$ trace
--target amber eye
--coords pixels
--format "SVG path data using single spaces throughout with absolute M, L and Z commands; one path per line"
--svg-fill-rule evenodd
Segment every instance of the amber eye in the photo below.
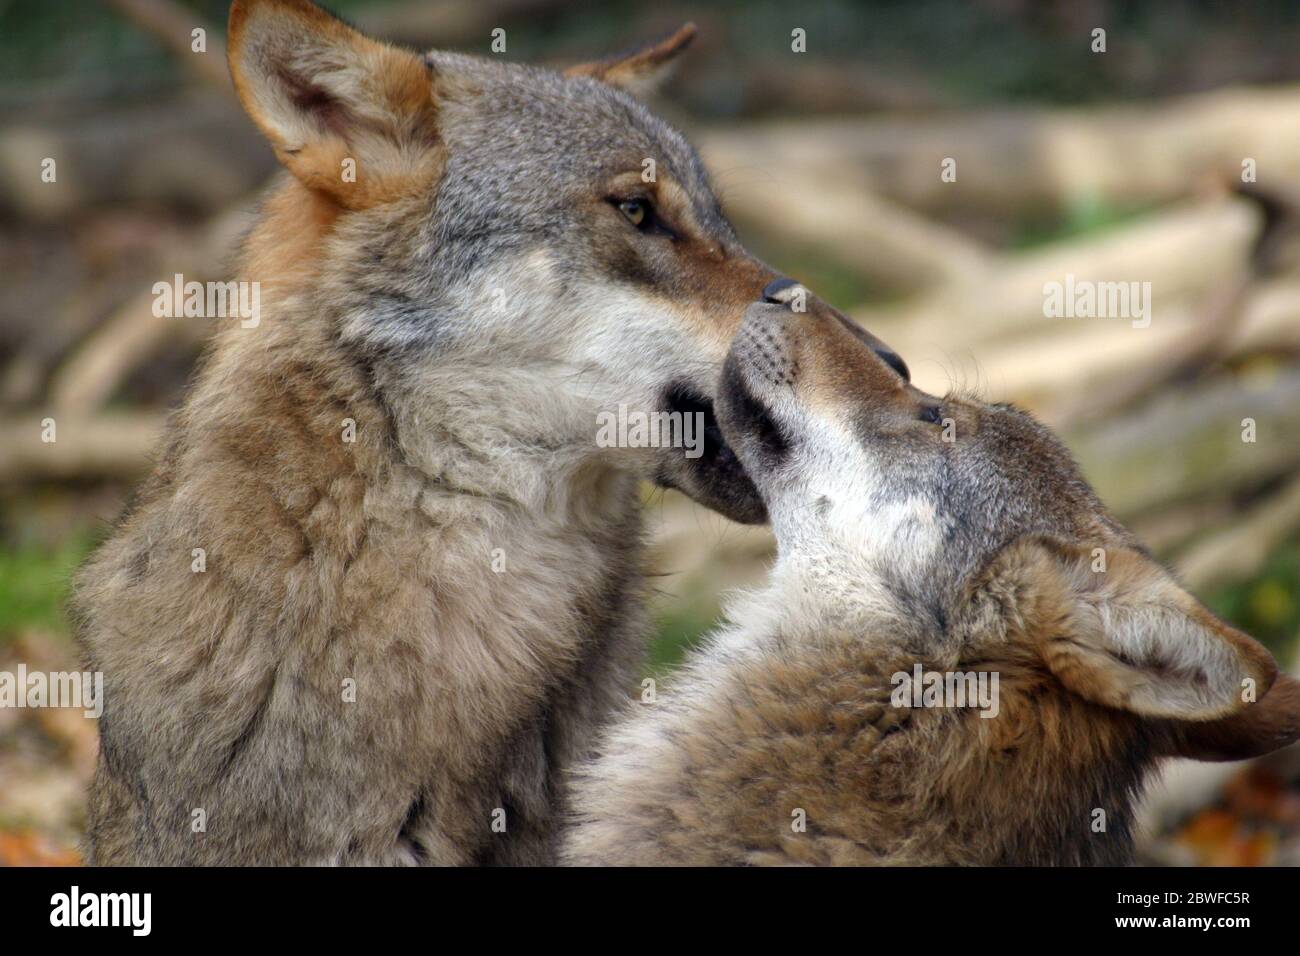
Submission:
M 650 217 L 650 207 L 646 201 L 638 199 L 622 200 L 618 204 L 619 209 L 632 225 L 639 228 L 646 224 Z

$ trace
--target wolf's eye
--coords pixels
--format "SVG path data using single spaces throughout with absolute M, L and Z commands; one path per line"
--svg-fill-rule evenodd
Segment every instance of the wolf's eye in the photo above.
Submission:
M 609 203 L 618 209 L 628 222 L 643 235 L 664 238 L 676 242 L 680 236 L 659 216 L 651 200 L 642 198 L 631 198 L 621 199 L 615 196 L 608 199 Z
M 618 208 L 633 226 L 640 228 L 647 224 L 651 217 L 650 205 L 645 201 L 640 199 L 631 199 L 618 202 Z
M 933 424 L 941 424 L 943 420 L 942 406 L 937 405 L 923 405 L 920 410 L 918 417 L 922 421 Z

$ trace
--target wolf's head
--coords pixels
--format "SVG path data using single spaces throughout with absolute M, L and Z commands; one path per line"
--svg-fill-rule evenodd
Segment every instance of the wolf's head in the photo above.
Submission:
M 1300 736 L 1300 684 L 1278 674 L 1268 650 L 1215 617 L 1177 584 L 1105 510 L 1058 439 L 1023 411 L 950 395 L 941 399 L 921 392 L 838 316 L 816 306 L 801 315 L 777 302 L 751 305 L 725 363 L 718 408 L 721 426 L 766 501 L 781 552 L 778 570 L 794 582 L 790 596 L 813 628 L 863 625 L 922 656 L 983 664 L 1014 660 L 1022 670 L 1050 675 L 1047 685 L 1168 730 L 1161 739 L 1172 752 L 1203 757 L 1229 757 L 1269 751 Z
M 415 433 L 437 421 L 443 448 L 457 441 L 481 454 L 545 457 L 549 473 L 600 462 L 675 486 L 738 520 L 763 520 L 763 506 L 711 419 L 717 372 L 745 307 L 774 276 L 740 245 L 691 145 L 625 91 L 643 85 L 690 40 L 691 28 L 630 55 L 560 72 L 449 53 L 418 54 L 369 39 L 305 0 L 235 0 L 230 19 L 230 66 L 241 101 L 296 181 L 285 187 L 296 197 L 278 207 L 321 238 L 291 264 L 309 275 L 311 304 L 367 366 L 396 408 L 403 444 L 419 446 Z M 598 420 L 620 411 L 677 411 L 704 415 L 704 454 L 686 455 L 681 447 L 599 447 Z M 263 278 L 274 285 L 286 268 L 264 256 Z

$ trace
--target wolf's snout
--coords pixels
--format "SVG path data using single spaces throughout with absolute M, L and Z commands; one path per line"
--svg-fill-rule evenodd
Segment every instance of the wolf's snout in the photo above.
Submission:
M 747 374 L 773 388 L 794 385 L 799 370 L 787 325 L 792 316 L 790 310 L 771 302 L 753 303 L 747 310 L 741 328 L 732 344 L 731 353 L 746 370 Z
M 878 341 L 872 348 L 876 355 L 906 381 L 910 381 L 910 370 L 900 355 Z
M 844 315 L 810 293 L 808 289 L 796 280 L 785 276 L 771 281 L 762 291 L 762 301 L 751 306 L 746 317 L 748 324 L 762 326 L 780 325 L 798 320 L 805 315 L 811 320 L 836 322 L 870 349 L 884 364 L 905 381 L 910 382 L 910 369 L 898 353 Z M 771 306 L 784 306 L 780 309 L 772 309 Z
M 906 382 L 910 382 L 910 369 L 900 355 L 878 338 L 836 310 L 835 315 L 841 323 L 852 335 L 863 343 L 883 362 Z

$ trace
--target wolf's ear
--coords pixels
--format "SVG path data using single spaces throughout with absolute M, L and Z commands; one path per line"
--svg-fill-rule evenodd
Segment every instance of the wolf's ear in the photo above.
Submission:
M 1296 742 L 1300 737 L 1300 679 L 1284 674 L 1279 676 L 1270 689 L 1262 696 L 1251 702 L 1239 713 L 1221 719 L 1199 722 L 1169 721 L 1163 755 L 1184 757 L 1206 761 L 1236 760 L 1260 756 Z
M 332 198 L 345 208 L 362 208 L 394 199 L 430 182 L 436 173 L 436 112 L 431 68 L 423 57 L 367 38 L 307 0 L 235 0 L 229 19 L 229 61 L 235 88 L 246 111 L 270 141 L 279 159 L 303 184 Z
M 1184 590 L 1150 557 L 1129 548 L 1090 548 L 1033 535 L 1016 541 L 1002 551 L 981 584 L 998 602 L 1013 634 L 1030 642 L 1048 668 L 1067 689 L 1091 701 L 1147 717 L 1197 721 L 1213 720 L 1242 711 L 1250 700 L 1263 699 L 1278 673 L 1272 654 L 1250 637 L 1222 622 Z
M 643 46 L 624 54 L 611 57 L 600 61 L 576 65 L 567 69 L 565 75 L 593 77 L 638 96 L 643 96 L 653 92 L 669 75 L 679 54 L 687 48 L 695 37 L 697 29 L 694 23 L 688 22 L 666 38 Z

